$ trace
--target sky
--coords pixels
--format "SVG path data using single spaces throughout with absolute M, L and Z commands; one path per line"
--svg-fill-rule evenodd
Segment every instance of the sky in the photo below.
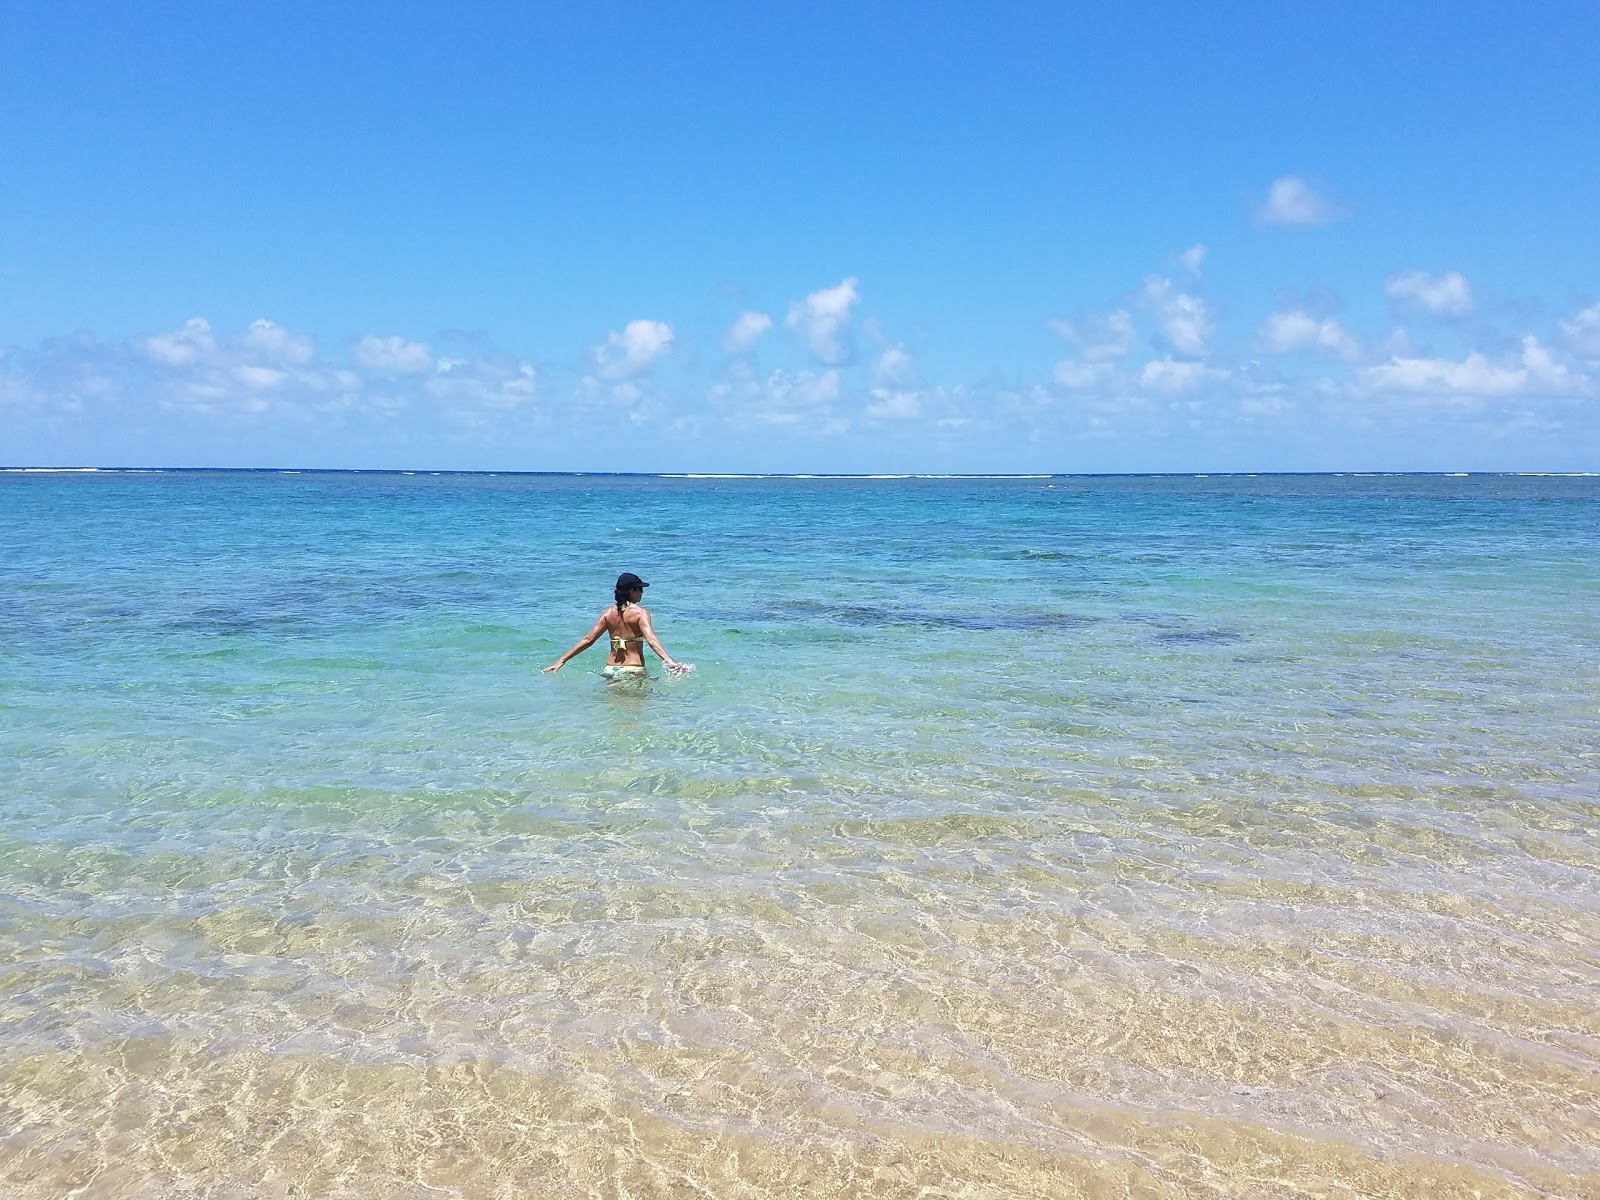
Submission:
M 0 464 L 719 472 L 1037 472 L 1381 470 L 1600 470 L 1600 8 L 1588 3 L 1088 4 L 879 0 L 869 3 L 187 4 L 4 0 L 0 24 Z

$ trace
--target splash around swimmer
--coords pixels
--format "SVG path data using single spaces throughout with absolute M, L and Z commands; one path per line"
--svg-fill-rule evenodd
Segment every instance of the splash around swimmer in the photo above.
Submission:
M 671 674 L 685 674 L 693 669 L 692 664 L 676 661 L 666 651 L 656 636 L 648 610 L 641 603 L 644 588 L 650 586 L 632 572 L 624 572 L 618 577 L 614 590 L 614 604 L 602 611 L 590 631 L 555 662 L 543 669 L 545 673 L 557 672 L 570 660 L 587 649 L 606 634 L 610 636 L 610 652 L 602 673 L 609 681 L 646 676 L 643 648 L 647 644 L 662 661 Z

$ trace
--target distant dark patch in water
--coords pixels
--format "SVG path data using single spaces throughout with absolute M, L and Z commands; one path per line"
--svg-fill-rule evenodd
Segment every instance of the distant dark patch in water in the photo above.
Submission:
M 900 607 L 840 604 L 801 600 L 779 603 L 749 614 L 721 614 L 719 620 L 750 620 L 778 624 L 821 620 L 861 628 L 882 627 L 967 630 L 972 631 L 1049 630 L 1081 628 L 1097 622 L 1100 618 L 1060 612 L 992 611 L 937 611 Z
M 1180 623 L 1185 619 L 1182 614 L 1172 613 L 1146 612 L 1131 610 L 1119 614 L 1121 620 L 1139 624 L 1159 626 L 1165 628 L 1172 627 Z
M 1224 644 L 1237 642 L 1243 640 L 1243 635 L 1237 631 L 1224 629 L 1210 630 L 1168 630 L 1155 635 L 1155 640 L 1172 644 Z
M 355 578 L 299 581 L 247 597 L 221 597 L 165 622 L 165 627 L 176 631 L 225 636 L 262 632 L 307 634 L 338 626 L 391 620 L 422 609 L 455 606 L 469 610 L 494 598 L 492 590 L 466 572 L 453 572 L 448 580 L 437 576 L 414 579 Z

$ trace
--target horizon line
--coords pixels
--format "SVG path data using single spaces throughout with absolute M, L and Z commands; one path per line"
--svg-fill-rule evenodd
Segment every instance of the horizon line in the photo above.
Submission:
M 1579 478 L 1600 476 L 1600 471 L 1498 470 L 1383 470 L 1350 468 L 1339 470 L 1243 470 L 991 472 L 741 472 L 553 470 L 429 468 L 158 466 L 16 466 L 0 466 L 0 474 L 158 474 L 173 473 L 479 476 L 492 477 L 712 479 L 815 479 L 852 480 L 951 479 L 1164 478 L 1349 477 L 1562 477 Z
M 1359 477 L 1591 477 L 1600 476 L 1600 471 L 1472 470 L 1468 471 L 1347 469 L 1337 470 L 1240 470 L 993 472 L 739 472 L 642 471 L 422 468 L 227 466 L 0 466 L 0 474 L 163 474 L 168 473 L 394 475 L 579 478 L 583 477 L 681 479 L 827 479 L 850 480 L 950 479 L 1154 478 Z

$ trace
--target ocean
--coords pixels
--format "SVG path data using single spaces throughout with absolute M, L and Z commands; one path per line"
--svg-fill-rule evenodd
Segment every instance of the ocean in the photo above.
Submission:
M 1594 1197 L 1600 1185 L 1600 478 L 1494 475 L 935 478 L 697 478 L 399 473 L 5 471 L 0 485 L 0 1196 L 33 1197 Z M 643 575 L 657 633 L 693 674 L 608 685 L 598 646 L 554 676 L 540 671 L 589 628 L 623 569 Z

